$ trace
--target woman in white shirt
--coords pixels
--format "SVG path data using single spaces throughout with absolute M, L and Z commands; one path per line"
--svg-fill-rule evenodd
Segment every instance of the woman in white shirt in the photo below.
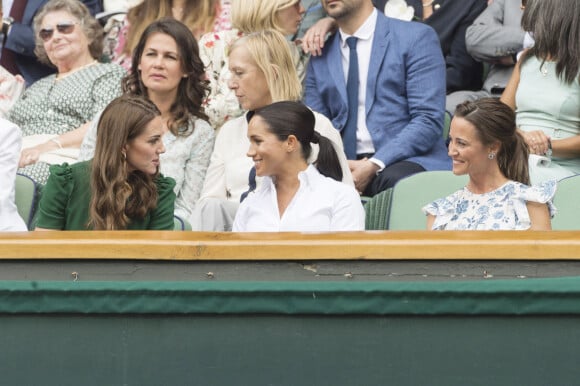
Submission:
M 0 118 L 0 231 L 27 231 L 27 228 L 22 218 L 19 216 L 15 202 L 15 181 L 22 140 L 20 128 L 14 124 L 4 119 Z
M 229 66 L 231 73 L 228 86 L 235 94 L 242 109 L 252 111 L 278 101 L 301 99 L 302 85 L 298 77 L 289 47 L 283 35 L 277 31 L 267 30 L 247 35 L 237 40 L 229 49 Z M 245 155 L 249 145 L 247 137 L 248 120 L 245 115 L 227 121 L 219 131 L 209 165 L 192 225 L 194 230 L 213 231 L 231 231 L 234 218 L 242 193 L 248 190 L 248 176 L 253 165 L 250 159 Z M 340 134 L 326 117 L 315 112 L 315 130 L 331 140 L 338 155 L 343 174 L 342 182 L 354 186 L 344 151 Z M 314 145 L 310 161 L 315 161 L 319 145 Z M 256 178 L 256 184 L 260 186 L 262 178 Z
M 274 231 L 349 231 L 364 230 L 364 211 L 358 194 L 355 189 L 340 182 L 342 174 L 337 155 L 329 139 L 314 131 L 315 117 L 311 110 L 300 102 L 284 101 L 271 104 L 255 111 L 248 124 L 248 136 L 250 144 L 247 156 L 252 158 L 257 176 L 266 176 L 261 187 L 256 192 L 251 192 L 241 204 L 234 221 L 233 231 L 261 232 Z M 312 143 L 319 144 L 319 153 L 315 164 L 308 164 Z

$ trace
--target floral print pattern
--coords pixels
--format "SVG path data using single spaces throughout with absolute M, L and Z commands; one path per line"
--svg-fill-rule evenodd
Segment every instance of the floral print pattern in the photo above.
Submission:
M 552 202 L 556 189 L 556 180 L 550 180 L 539 185 L 529 186 L 514 181 L 510 181 L 494 191 L 482 194 L 474 194 L 465 187 L 447 197 L 439 199 L 423 207 L 424 213 L 436 216 L 432 229 L 437 230 L 525 230 L 530 228 L 531 224 L 526 204 L 527 201 L 547 204 L 552 218 L 557 211 Z

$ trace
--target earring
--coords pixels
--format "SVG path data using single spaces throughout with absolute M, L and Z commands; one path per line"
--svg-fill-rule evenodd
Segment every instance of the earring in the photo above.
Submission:
M 495 152 L 491 152 L 488 154 L 488 158 L 491 160 L 493 160 L 495 158 L 496 154 Z
M 126 160 L 127 157 L 125 152 L 123 150 L 122 155 L 124 160 Z

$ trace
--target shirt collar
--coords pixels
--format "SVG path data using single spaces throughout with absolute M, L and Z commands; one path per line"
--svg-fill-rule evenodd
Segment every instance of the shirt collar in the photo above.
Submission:
M 313 188 L 315 183 L 316 179 L 320 178 L 321 174 L 312 163 L 303 171 L 299 172 L 298 177 L 300 184 L 300 189 L 305 188 Z M 265 176 L 262 184 L 266 189 L 275 191 L 275 185 L 274 180 L 269 176 Z
M 346 39 L 351 36 L 354 36 L 361 40 L 368 40 L 372 38 L 376 26 L 378 14 L 376 9 L 373 9 L 371 14 L 353 35 L 349 35 L 344 32 L 340 29 L 339 30 L 341 40 L 341 44 L 344 49 L 347 45 L 346 44 Z

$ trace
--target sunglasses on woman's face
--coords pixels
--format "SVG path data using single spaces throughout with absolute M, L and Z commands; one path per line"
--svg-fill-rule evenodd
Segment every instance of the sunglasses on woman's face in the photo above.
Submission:
M 80 24 L 77 22 L 61 22 L 56 25 L 56 29 L 59 33 L 64 34 L 70 34 L 74 31 L 75 25 Z M 49 41 L 53 36 L 54 32 L 54 28 L 44 28 L 39 31 L 39 37 L 45 42 Z

